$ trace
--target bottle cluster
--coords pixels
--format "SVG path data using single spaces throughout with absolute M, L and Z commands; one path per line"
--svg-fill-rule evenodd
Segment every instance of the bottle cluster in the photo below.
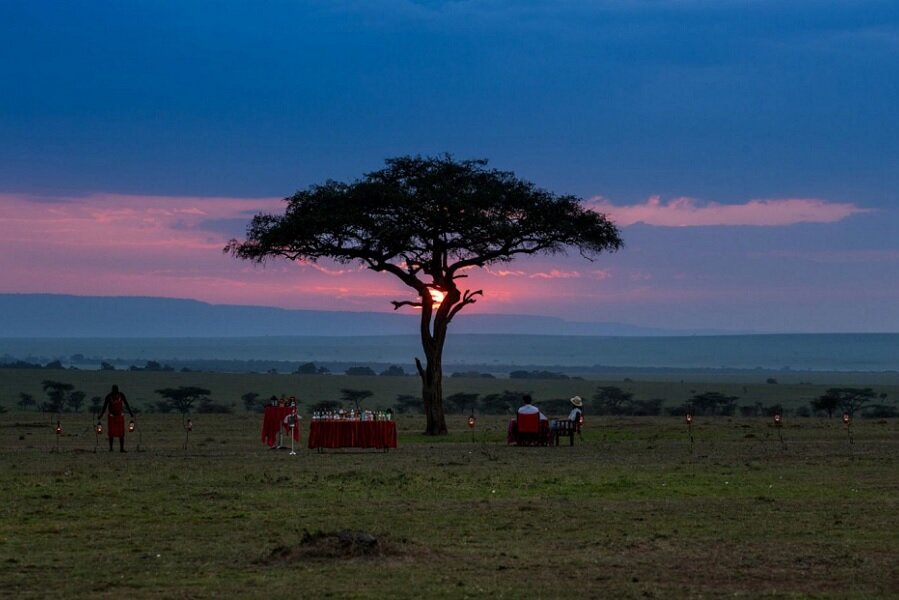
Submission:
M 377 411 L 352 409 L 348 410 L 341 409 L 337 410 L 314 411 L 312 415 L 312 421 L 319 421 L 343 420 L 350 421 L 388 421 L 392 420 L 392 412 L 389 410 L 385 411 L 379 410 Z

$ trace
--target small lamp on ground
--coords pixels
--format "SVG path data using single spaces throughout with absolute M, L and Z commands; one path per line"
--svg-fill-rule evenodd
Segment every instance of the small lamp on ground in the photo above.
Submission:
M 773 416 L 773 421 L 778 433 L 779 438 L 782 448 L 786 449 L 784 439 L 782 433 L 782 416 L 780 412 L 775 412 Z
M 850 446 L 854 443 L 851 427 L 851 416 L 849 412 L 845 411 L 842 416 L 842 422 L 846 425 L 847 431 L 847 435 Z
M 135 422 L 133 419 L 129 421 L 128 430 L 131 434 L 132 433 L 135 431 L 136 424 L 135 426 Z
M 684 418 L 686 423 L 691 444 L 691 455 L 694 451 L 694 436 L 692 430 L 692 425 L 694 417 L 692 412 L 686 411 Z

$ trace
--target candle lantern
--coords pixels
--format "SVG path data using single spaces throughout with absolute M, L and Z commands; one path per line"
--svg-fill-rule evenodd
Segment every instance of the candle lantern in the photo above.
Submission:
M 55 432 L 57 435 L 61 435 L 62 431 L 61 424 L 60 420 L 59 422 L 58 420 L 55 428 Z
M 475 427 L 476 423 L 476 418 L 473 414 L 469 416 L 467 421 L 468 427 L 473 429 Z
M 780 413 L 775 413 L 773 417 L 773 419 L 775 426 L 779 426 L 778 427 L 782 425 L 782 417 Z
M 193 427 L 191 418 L 187 420 L 186 428 L 188 432 L 192 431 L 192 427 Z
M 98 435 L 102 434 L 103 430 L 103 428 L 101 422 L 98 421 L 98 422 L 95 429 L 97 435 Z
M 847 411 L 842 414 L 842 422 L 847 425 L 851 424 L 850 423 L 850 415 Z
M 128 431 L 130 432 L 134 432 L 135 430 L 135 423 L 133 419 L 129 421 Z
M 692 425 L 693 419 L 693 414 L 692 414 L 688 412 L 688 413 L 685 414 L 685 421 L 688 426 Z

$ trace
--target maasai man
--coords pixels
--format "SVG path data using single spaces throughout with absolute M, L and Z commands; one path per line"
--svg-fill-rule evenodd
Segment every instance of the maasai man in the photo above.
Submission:
M 108 423 L 107 427 L 109 446 L 109 451 L 113 451 L 113 438 L 118 437 L 119 439 L 120 452 L 127 452 L 124 448 L 125 425 L 124 418 L 124 409 L 127 409 L 133 419 L 134 414 L 124 394 L 120 392 L 117 385 L 113 385 L 111 391 L 105 398 L 103 406 L 98 416 L 98 419 L 102 418 L 103 413 L 108 409 Z

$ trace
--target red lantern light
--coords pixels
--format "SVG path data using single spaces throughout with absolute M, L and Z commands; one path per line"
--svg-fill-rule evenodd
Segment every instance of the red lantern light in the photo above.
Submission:
M 583 425 L 584 421 L 584 417 L 583 413 L 579 413 L 578 416 L 578 423 L 579 425 Z
M 781 425 L 781 414 L 777 413 L 775 413 L 773 417 L 774 423 L 777 427 Z
M 99 421 L 96 426 L 96 434 L 98 435 L 102 434 L 103 430 L 102 424 Z
M 691 425 L 693 421 L 693 414 L 689 413 L 685 413 L 685 421 L 687 425 Z
M 467 422 L 469 428 L 474 428 L 476 423 L 476 419 L 474 415 L 470 415 Z
M 135 424 L 134 420 L 132 420 L 129 422 L 128 431 L 130 432 L 134 432 L 135 430 Z
M 842 420 L 844 424 L 849 425 L 850 421 L 850 415 L 848 412 L 844 412 L 842 416 Z
M 188 419 L 186 428 L 188 432 L 192 431 L 192 420 Z
M 58 421 L 55 428 L 55 433 L 59 436 L 62 432 L 61 424 L 60 421 Z

